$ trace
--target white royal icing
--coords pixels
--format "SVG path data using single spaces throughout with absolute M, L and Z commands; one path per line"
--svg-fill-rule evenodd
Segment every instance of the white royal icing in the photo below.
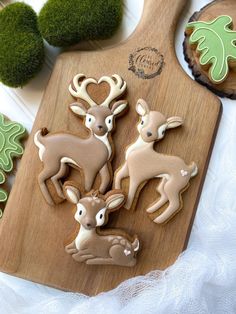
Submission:
M 74 165 L 79 166 L 73 159 L 67 157 L 63 157 L 61 160 L 61 163 L 69 163 Z
M 134 144 L 130 145 L 126 151 L 125 159 L 127 160 L 130 153 L 133 151 L 146 146 L 146 145 L 150 145 L 150 143 L 146 143 L 145 140 L 144 142 L 141 136 L 139 136 L 137 140 Z
M 108 133 L 107 133 L 103 136 L 99 136 L 95 134 L 94 134 L 96 138 L 103 142 L 107 148 L 108 150 L 108 159 L 111 157 L 112 151 L 110 143 L 108 139 Z
M 39 157 L 42 162 L 43 160 L 43 155 L 45 151 L 45 146 L 41 143 L 39 142 L 38 137 L 38 136 L 41 132 L 41 130 L 37 131 L 34 137 L 34 141 L 35 145 L 39 148 Z

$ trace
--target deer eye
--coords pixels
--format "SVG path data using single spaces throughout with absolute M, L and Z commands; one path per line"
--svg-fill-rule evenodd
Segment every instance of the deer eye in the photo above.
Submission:
M 74 215 L 76 221 L 80 222 L 81 218 L 86 215 L 86 209 L 83 205 L 79 203 L 78 205 L 77 203 L 77 212 L 76 210 L 75 217 Z
M 86 121 L 85 125 L 87 122 L 87 127 L 90 127 L 91 123 L 93 123 L 95 121 L 95 117 L 93 115 L 89 114 L 88 113 L 86 117 Z
M 97 226 L 101 226 L 104 225 L 105 221 L 105 216 L 106 208 L 102 208 L 97 214 L 96 216 L 96 220 Z
M 108 129 L 109 132 L 112 128 L 112 122 L 113 120 L 111 115 L 109 116 L 107 116 L 105 120 L 106 125 Z
M 141 122 L 141 125 L 145 124 L 144 123 L 143 119 Z

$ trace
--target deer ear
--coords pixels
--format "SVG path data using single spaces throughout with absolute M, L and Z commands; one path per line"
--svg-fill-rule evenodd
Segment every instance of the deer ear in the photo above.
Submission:
M 87 110 L 83 104 L 79 103 L 74 103 L 70 105 L 69 106 L 72 112 L 76 114 L 77 115 L 82 116 L 86 116 L 87 112 Z
M 137 113 L 141 116 L 144 116 L 149 113 L 150 110 L 148 104 L 143 99 L 139 99 L 136 105 L 136 109 Z
M 183 119 L 181 117 L 175 116 L 173 117 L 171 117 L 167 119 L 167 129 L 175 128 L 181 126 L 183 123 Z
M 119 114 L 127 108 L 128 102 L 126 101 L 121 100 L 116 102 L 115 102 L 112 107 L 111 110 L 114 115 L 118 115 Z
M 71 185 L 67 184 L 69 185 L 64 186 L 64 190 L 66 198 L 68 201 L 74 204 L 78 204 L 78 203 L 80 199 L 80 192 L 75 186 Z
M 114 193 L 116 194 L 111 194 L 111 195 L 107 197 L 106 202 L 107 209 L 111 212 L 112 212 L 120 208 L 124 202 L 125 200 L 125 196 L 121 193 Z

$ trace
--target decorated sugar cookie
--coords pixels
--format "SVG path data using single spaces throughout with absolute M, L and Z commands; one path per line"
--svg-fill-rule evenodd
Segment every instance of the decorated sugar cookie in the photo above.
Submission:
M 26 129 L 20 124 L 16 122 L 10 121 L 6 119 L 3 114 L 0 114 L 0 185 L 5 184 L 6 178 L 5 173 L 12 172 L 14 164 L 13 165 L 14 158 L 19 157 L 23 154 L 23 147 L 21 141 L 26 134 Z M 7 199 L 8 195 L 4 189 L 0 188 L 0 203 L 5 203 Z M 0 209 L 0 217 L 2 217 L 2 209 Z
M 0 170 L 2 170 L 5 172 L 11 172 L 13 168 L 13 161 L 14 157 L 20 157 L 23 153 L 24 151 L 22 145 L 20 141 L 24 137 L 26 133 L 26 129 L 20 124 L 16 122 L 5 120 L 4 116 L 0 113 Z
M 87 103 L 88 108 L 81 103 L 72 103 L 69 107 L 72 112 L 78 116 L 84 118 L 85 125 L 90 132 L 90 137 L 83 139 L 73 134 L 65 133 L 46 134 L 49 132 L 45 129 L 39 130 L 35 135 L 34 140 L 35 144 L 39 149 L 39 157 L 44 166 L 43 170 L 40 174 L 38 179 L 41 190 L 47 202 L 53 206 L 54 202 L 50 194 L 46 185 L 46 180 L 51 179 L 59 197 L 64 198 L 62 187 L 60 180 L 68 174 L 68 167 L 73 167 L 82 170 L 84 177 L 84 188 L 88 193 L 92 188 L 96 177 L 99 173 L 101 180 L 99 190 L 102 194 L 106 191 L 112 179 L 112 175 L 110 163 L 113 155 L 112 146 L 110 135 L 114 128 L 115 117 L 124 112 L 127 107 L 127 101 L 116 101 L 126 90 L 126 84 L 120 76 L 115 74 L 111 77 L 105 76 L 101 77 L 98 81 L 93 78 L 87 78 L 82 74 L 77 74 L 74 78 L 69 90 L 72 96 Z M 110 92 L 107 98 L 99 105 L 92 99 L 88 93 L 87 88 L 89 84 L 99 84 L 105 81 L 110 87 Z
M 0 188 L 0 203 L 5 203 L 7 199 L 8 195 L 6 191 L 4 189 Z M 6 180 L 6 178 L 3 172 L 1 170 L 0 173 L 0 185 L 4 184 Z M 0 218 L 1 218 L 3 214 L 3 211 L 0 207 Z
M 200 55 L 199 60 L 201 66 L 206 69 L 209 69 L 209 77 L 211 81 L 215 84 L 219 84 L 223 82 L 227 77 L 229 72 L 229 68 L 236 68 L 236 32 L 232 30 L 233 24 L 232 18 L 229 16 L 223 15 L 218 17 L 212 21 L 209 22 L 199 21 L 187 23 L 186 32 L 189 36 L 190 34 L 189 41 L 190 45 L 194 47 Z
M 101 232 L 100 227 L 104 226 L 108 221 L 109 214 L 117 210 L 123 205 L 125 198 L 122 192 L 118 190 L 111 191 L 104 196 L 94 192 L 87 196 L 80 199 L 80 194 L 78 189 L 71 183 L 67 183 L 65 186 L 65 192 L 67 199 L 77 207 L 75 217 L 76 221 L 80 224 L 80 228 L 78 234 L 73 242 L 66 246 L 66 252 L 71 255 L 76 262 L 83 262 L 89 265 L 115 265 L 133 267 L 136 263 L 136 256 L 140 247 L 137 236 L 131 237 L 122 230 L 112 229 L 106 229 Z
M 129 177 L 129 189 L 127 201 L 124 206 L 127 210 L 131 208 L 135 197 L 140 191 L 143 186 L 150 180 L 154 178 L 160 178 L 161 180 L 156 190 L 160 193 L 160 198 L 147 209 L 147 213 L 155 215 L 154 222 L 160 224 L 166 222 L 174 216 L 182 207 L 181 194 L 188 186 L 189 182 L 192 177 L 196 176 L 198 169 L 194 161 L 188 166 L 181 158 L 174 156 L 170 156 L 158 153 L 154 149 L 154 143 L 164 138 L 165 132 L 169 129 L 175 128 L 183 124 L 183 119 L 179 117 L 171 117 L 167 119 L 164 115 L 156 111 L 150 111 L 148 104 L 143 99 L 137 101 L 136 110 L 141 119 L 137 127 L 139 134 L 138 139 L 126 149 L 125 162 L 120 169 L 118 169 L 115 175 L 114 184 L 115 189 L 121 189 L 122 179 Z M 168 203 L 167 208 L 160 214 L 157 212 Z

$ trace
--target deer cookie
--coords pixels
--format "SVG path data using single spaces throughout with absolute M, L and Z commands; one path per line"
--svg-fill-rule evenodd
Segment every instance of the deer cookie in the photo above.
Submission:
M 80 224 L 80 229 L 74 241 L 68 245 L 67 245 L 65 249 L 68 254 L 72 255 L 73 259 L 78 262 L 83 262 L 89 265 L 115 265 L 133 267 L 136 263 L 136 256 L 140 247 L 138 239 L 136 235 L 132 238 L 122 230 L 114 229 L 106 229 L 101 232 L 100 227 L 105 225 L 108 221 L 109 214 L 119 209 L 123 204 L 125 200 L 124 194 L 119 190 L 113 190 L 109 192 L 104 196 L 97 193 L 93 193 L 80 199 L 80 194 L 78 189 L 71 183 L 67 183 L 64 188 L 67 199 L 76 206 L 75 220 Z
M 82 170 L 84 177 L 84 188 L 88 193 L 92 188 L 97 174 L 100 174 L 101 182 L 99 189 L 101 193 L 105 193 L 112 180 L 112 172 L 110 163 L 113 156 L 112 143 L 110 135 L 114 128 L 115 124 L 115 117 L 124 112 L 128 105 L 127 101 L 122 100 L 113 102 L 126 92 L 126 84 L 120 76 L 115 74 L 111 77 L 105 76 L 101 77 L 98 81 L 93 78 L 87 78 L 82 74 L 78 74 L 74 78 L 72 83 L 69 88 L 71 95 L 86 102 L 89 106 L 88 110 L 82 103 L 72 103 L 69 107 L 72 112 L 80 117 L 84 118 L 85 127 L 90 131 L 90 137 L 83 139 L 73 134 L 63 133 L 48 134 L 47 128 L 37 131 L 34 138 L 35 145 L 39 148 L 39 157 L 44 165 L 43 171 L 39 175 L 38 181 L 43 195 L 48 203 L 53 206 L 54 202 L 47 188 L 46 181 L 51 179 L 58 195 L 62 198 L 64 198 L 62 186 L 60 180 L 66 176 L 68 172 L 68 168 L 71 167 Z M 103 103 L 99 105 L 88 95 L 87 88 L 89 84 L 99 84 L 103 82 L 109 83 L 110 89 L 110 93 Z
M 126 204 L 123 206 L 127 209 L 131 209 L 135 196 L 148 181 L 154 178 L 160 178 L 161 180 L 156 190 L 160 193 L 160 198 L 146 209 L 148 213 L 152 214 L 161 209 L 164 205 L 168 203 L 167 208 L 158 216 L 153 221 L 158 224 L 165 223 L 175 215 L 182 207 L 181 193 L 187 189 L 190 179 L 197 175 L 198 169 L 194 161 L 188 166 L 181 158 L 174 156 L 170 156 L 158 153 L 154 149 L 154 142 L 161 140 L 165 136 L 165 132 L 169 129 L 175 128 L 183 124 L 183 119 L 179 117 L 173 117 L 167 118 L 159 112 L 155 111 L 150 111 L 148 104 L 144 100 L 140 99 L 137 103 L 136 108 L 137 113 L 140 115 L 141 119 L 137 127 L 139 134 L 138 139 L 126 149 L 125 161 L 124 165 L 116 171 L 114 182 L 115 189 L 121 189 L 122 179 L 129 177 L 129 190 Z

